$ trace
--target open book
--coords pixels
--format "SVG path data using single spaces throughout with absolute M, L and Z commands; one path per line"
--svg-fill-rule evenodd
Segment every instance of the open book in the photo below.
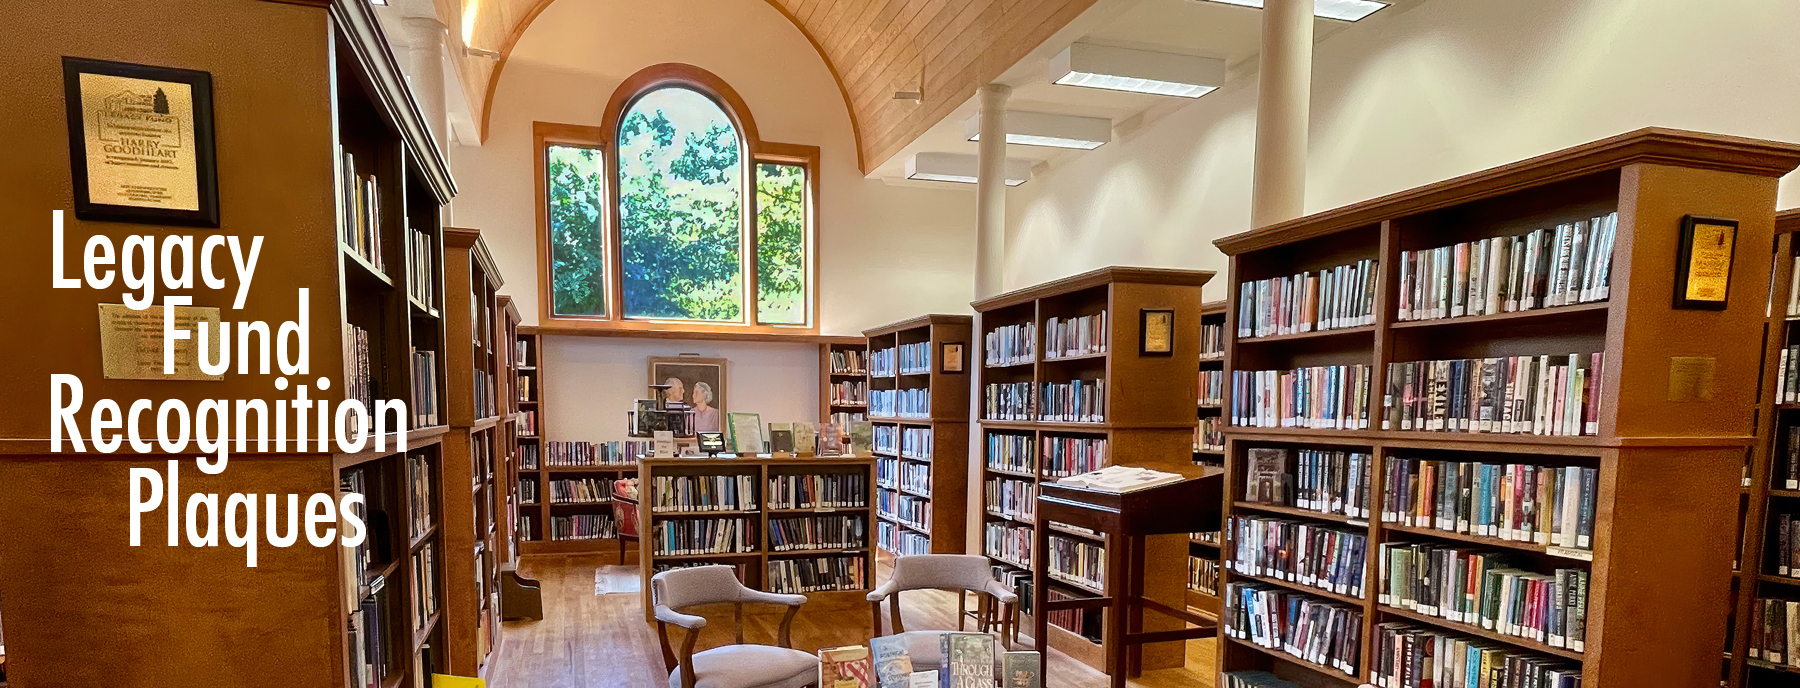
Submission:
M 1144 468 L 1124 466 L 1111 466 L 1102 469 L 1061 479 L 1056 484 L 1083 488 L 1112 493 L 1127 493 L 1177 482 L 1185 479 L 1183 475 Z

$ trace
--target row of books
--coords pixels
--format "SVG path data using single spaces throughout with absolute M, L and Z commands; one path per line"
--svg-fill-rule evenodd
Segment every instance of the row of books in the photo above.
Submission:
M 932 523 L 930 503 L 927 499 L 887 490 L 877 490 L 877 513 L 896 520 L 917 530 L 930 532 Z
M 1800 668 L 1800 600 L 1762 597 L 1755 600 L 1752 606 L 1746 656 L 1774 664 Z
M 1097 645 L 1102 643 L 1102 624 L 1103 616 L 1100 609 L 1061 609 L 1047 612 L 1047 622 L 1081 636 Z M 1046 591 L 1047 601 L 1053 602 L 1091 597 L 1091 593 L 1083 592 L 1072 592 L 1052 587 Z M 1029 581 L 1024 584 L 1028 592 L 1031 585 Z
M 691 518 L 658 520 L 653 523 L 650 538 L 653 554 L 660 556 L 681 556 L 715 554 L 750 553 L 756 551 L 758 544 L 754 521 L 737 516 L 737 518 Z
M 1290 370 L 1233 371 L 1230 409 L 1233 426 L 1352 430 L 1367 429 L 1370 425 L 1370 394 L 1372 367 L 1368 365 L 1335 365 L 1308 367 Z
M 982 418 L 986 420 L 1011 421 L 1029 421 L 1036 420 L 1033 416 L 1033 408 L 1035 384 L 1031 382 L 1016 382 L 1014 383 L 989 383 L 984 388 L 983 413 Z
M 1322 513 L 1366 519 L 1370 517 L 1369 485 L 1374 457 L 1368 453 L 1320 450 L 1296 450 L 1296 458 L 1290 469 L 1289 450 L 1276 448 L 1253 448 L 1246 451 L 1244 500 L 1255 503 L 1291 507 Z
M 870 377 L 894 377 L 897 372 L 896 368 L 895 349 L 890 348 L 872 350 L 868 352 L 867 372 Z
M 1553 229 L 1538 229 L 1523 235 L 1491 238 L 1430 249 L 1401 252 L 1399 301 L 1396 315 L 1399 320 L 1427 320 L 1520 311 L 1607 300 L 1613 244 L 1617 225 L 1616 212 L 1604 216 L 1558 225 Z
M 1597 468 L 1573 466 L 1559 467 L 1524 464 L 1503 464 L 1415 459 L 1390 457 L 1385 466 L 1382 522 L 1574 549 L 1590 549 L 1596 520 Z
M 896 358 L 895 366 L 900 374 L 930 374 L 932 366 L 931 343 L 929 341 L 898 345 L 895 351 Z
M 901 465 L 898 485 L 901 490 L 920 495 L 931 495 L 931 469 L 929 465 L 909 462 Z
M 1223 416 L 1206 416 L 1198 419 L 1195 432 L 1193 446 L 1196 451 L 1223 451 L 1225 446 L 1225 440 L 1223 432 L 1224 425 Z
M 1046 319 L 1044 325 L 1044 356 L 1045 360 L 1102 353 L 1107 351 L 1106 332 L 1107 313 L 1103 310 L 1095 314 L 1067 318 L 1051 317 Z
M 1189 578 L 1188 589 L 1200 593 L 1214 596 L 1218 596 L 1219 566 L 1216 560 L 1190 556 L 1188 563 Z
M 899 460 L 896 458 L 877 456 L 874 463 L 877 487 L 889 489 L 897 489 L 899 481 Z
M 544 467 L 632 466 L 638 464 L 638 459 L 651 453 L 653 441 L 648 440 L 626 440 L 599 442 L 571 441 L 549 441 L 543 443 L 543 456 L 539 456 L 537 444 L 519 444 L 521 469 L 534 470 Z
M 411 520 L 410 537 L 418 538 L 431 528 L 434 522 L 435 484 L 430 458 L 425 453 L 408 453 L 406 457 L 408 493 Z
M 1205 323 L 1200 326 L 1200 356 L 1202 360 L 1222 358 L 1224 354 L 1224 334 L 1225 328 L 1223 323 Z
M 1260 517 L 1233 516 L 1228 526 L 1234 534 L 1227 552 L 1229 569 L 1244 575 L 1278 579 L 1339 594 L 1361 597 L 1364 591 L 1367 534 L 1362 532 L 1298 521 Z
M 1225 379 L 1224 371 L 1203 369 L 1198 372 L 1198 405 L 1211 406 L 1221 405 L 1224 401 Z
M 652 513 L 727 511 L 759 511 L 755 489 L 755 476 L 751 474 L 723 474 L 719 475 L 653 475 L 649 491 L 643 501 Z
M 852 412 L 838 411 L 830 414 L 827 420 L 830 425 L 836 428 L 842 438 L 848 437 L 849 430 L 859 423 L 867 422 L 869 418 L 867 412 Z
M 553 541 L 611 539 L 617 537 L 616 524 L 609 514 L 580 514 L 567 516 L 553 516 L 550 520 L 551 531 L 549 539 Z
M 1223 633 L 1263 648 L 1283 653 L 1354 676 L 1359 676 L 1362 611 L 1357 607 L 1258 583 L 1233 582 L 1227 586 L 1226 609 L 1222 617 Z
M 878 454 L 897 455 L 899 451 L 899 427 L 894 425 L 877 424 L 872 426 L 872 452 Z
M 368 594 L 371 581 L 366 575 L 378 565 L 377 556 L 385 557 L 387 552 L 386 546 L 378 546 L 377 537 L 369 536 L 353 548 L 347 548 L 348 562 L 343 566 L 345 601 L 353 610 L 360 600 Z M 358 494 L 366 496 L 361 502 L 348 505 L 349 509 L 367 524 L 370 513 L 367 477 L 362 469 L 344 471 L 340 476 L 340 491 L 344 494 Z
M 905 556 L 931 553 L 931 545 L 929 536 L 907 529 L 886 521 L 877 521 L 877 543 L 879 547 L 897 555 Z
M 1037 494 L 1036 484 L 1029 482 L 1004 478 L 990 478 L 985 481 L 986 506 L 988 513 L 1029 523 L 1035 521 L 1035 502 Z
M 1029 569 L 1032 562 L 1032 555 L 1034 532 L 1032 526 L 1024 526 L 1002 521 L 989 521 L 984 524 L 984 554 L 1023 568 Z
M 1105 378 L 1090 380 L 1075 379 L 1068 382 L 1044 382 L 1038 398 L 1038 420 L 1057 422 L 1104 422 L 1106 409 Z
M 537 360 L 532 354 L 530 343 L 527 339 L 521 339 L 514 342 L 514 359 L 518 366 L 534 368 L 537 366 Z
M 1380 688 L 1512 688 L 1523 686 L 1534 688 L 1581 688 L 1581 668 L 1567 661 L 1515 650 L 1494 642 L 1463 636 L 1432 628 L 1421 628 L 1405 623 L 1382 623 L 1375 626 L 1369 681 Z
M 765 586 L 769 592 L 784 594 L 799 594 L 830 591 L 859 590 L 867 589 L 866 557 L 861 555 L 838 555 L 825 557 L 772 559 L 768 562 Z
M 414 427 L 429 427 L 439 425 L 441 421 L 438 399 L 438 367 L 435 351 L 413 348 L 410 355 L 413 383 L 411 405 Z
M 1580 652 L 1584 647 L 1589 575 L 1584 569 L 1560 568 L 1546 575 L 1515 568 L 1519 563 L 1514 553 L 1497 553 L 1428 544 L 1391 542 L 1379 545 L 1378 560 L 1382 569 L 1376 583 L 1379 603 L 1482 628 L 1486 630 Z
M 1284 335 L 1373 325 L 1378 266 L 1375 260 L 1365 259 L 1314 273 L 1310 272 L 1241 283 L 1238 300 L 1238 337 L 1245 338 Z
M 869 389 L 867 381 L 840 381 L 827 386 L 829 403 L 835 406 L 866 406 L 869 401 Z
M 346 324 L 345 339 L 345 361 L 347 376 L 345 398 L 359 401 L 369 413 L 372 422 L 374 415 L 377 390 L 373 375 L 376 366 L 371 355 L 371 337 L 369 331 L 352 324 Z M 412 416 L 415 427 L 420 426 L 416 405 Z M 360 432 L 360 428 L 345 428 L 350 433 Z M 356 415 L 350 414 L 348 423 L 355 423 Z
M 519 402 L 532 402 L 537 400 L 537 394 L 535 380 L 535 376 L 527 374 L 523 374 L 516 377 L 515 387 L 516 397 Z
M 412 574 L 415 584 L 412 588 L 413 603 L 412 630 L 416 634 L 422 630 L 432 617 L 438 613 L 440 599 L 438 589 L 436 544 L 434 543 L 411 555 Z
M 1233 671 L 1220 674 L 1219 688 L 1302 688 L 1298 685 L 1266 671 Z
M 909 427 L 901 428 L 900 455 L 904 458 L 928 461 L 932 459 L 932 429 L 928 427 Z
M 387 637 L 390 630 L 387 626 L 388 613 L 391 608 L 389 590 L 384 589 L 359 601 L 352 606 L 349 616 L 347 634 L 351 657 L 350 661 L 357 688 L 379 688 L 391 669 Z
M 1780 349 L 1778 373 L 1775 379 L 1776 389 L 1776 403 L 1791 404 L 1800 403 L 1800 344 L 1791 344 Z
M 865 547 L 867 543 L 867 524 L 863 515 L 814 515 L 770 520 L 768 537 L 771 551 L 779 552 L 830 549 L 848 549 Z
M 521 478 L 518 483 L 519 489 L 519 497 L 522 504 L 537 504 L 540 500 L 538 482 L 533 479 Z
M 868 408 L 871 415 L 881 417 L 924 418 L 930 415 L 930 391 L 927 387 L 895 390 L 869 390 Z
M 602 504 L 611 502 L 613 495 L 611 487 L 612 481 L 605 479 L 583 478 L 579 479 L 564 479 L 554 480 L 549 483 L 551 504 Z
M 816 681 L 806 684 L 829 688 L 933 688 L 992 688 L 997 667 L 1006 678 L 1002 685 L 1008 688 L 1036 688 L 1043 685 L 1040 669 L 1043 657 L 1035 651 L 1000 652 L 995 649 L 996 636 L 986 633 L 946 632 L 936 639 L 929 658 L 910 656 L 909 645 L 915 640 L 903 634 L 873 638 L 867 647 L 860 645 L 822 649 L 818 652 L 819 668 Z
M 989 432 L 986 438 L 986 460 L 988 468 L 998 471 L 1025 474 L 1035 474 L 1036 464 L 1034 457 L 1033 437 L 1028 434 L 1016 434 L 996 432 Z
M 1398 362 L 1389 365 L 1383 429 L 1549 435 L 1597 435 L 1599 400 L 1595 390 L 1603 370 L 1603 352 L 1583 354 L 1500 357 L 1495 358 Z
M 1046 569 L 1050 578 L 1092 590 L 1105 590 L 1106 580 L 1105 549 L 1102 545 L 1083 539 L 1052 534 L 1048 538 Z
M 1108 440 L 1103 437 L 1061 437 L 1043 436 L 1041 442 L 1043 468 L 1046 476 L 1052 478 L 1061 478 L 1095 471 L 1107 464 Z
M 492 372 L 480 370 L 474 370 L 472 377 L 472 389 L 473 413 L 476 418 L 487 418 L 498 415 L 498 408 L 496 378 Z
M 1030 322 L 1001 326 L 985 333 L 984 338 L 985 366 L 1007 366 L 1034 363 L 1035 358 L 1036 325 Z
M 343 216 L 340 220 L 340 239 L 346 247 L 378 270 L 385 273 L 385 263 L 380 231 L 382 205 L 376 175 L 356 175 L 355 157 L 351 152 L 340 148 L 342 158 L 339 172 L 340 196 L 343 201 Z
M 1781 576 L 1800 578 L 1800 515 L 1784 513 L 1776 515 L 1776 546 L 1773 551 L 1776 573 Z
M 831 350 L 829 360 L 829 370 L 832 375 L 866 375 L 868 371 L 868 353 L 864 350 Z
M 434 240 L 431 235 L 416 228 L 408 228 L 408 248 L 409 268 L 406 281 L 407 293 L 412 299 L 429 308 L 436 304 L 436 289 L 434 277 L 437 273 L 435 262 Z
M 518 412 L 515 433 L 517 437 L 532 438 L 539 437 L 540 433 L 537 422 L 537 411 L 533 409 L 525 409 Z
M 827 474 L 784 474 L 770 475 L 768 483 L 768 505 L 770 509 L 783 510 L 847 508 L 862 508 L 868 505 L 867 497 L 869 486 L 865 475 L 858 473 L 831 473 Z

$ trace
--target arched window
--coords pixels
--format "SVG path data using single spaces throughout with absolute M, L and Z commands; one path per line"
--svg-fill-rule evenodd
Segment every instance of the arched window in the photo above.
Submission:
M 538 123 L 541 279 L 542 327 L 696 331 L 732 329 L 817 332 L 813 290 L 817 147 L 762 142 L 740 98 L 716 76 L 687 65 L 657 65 L 631 77 L 615 92 L 602 127 Z

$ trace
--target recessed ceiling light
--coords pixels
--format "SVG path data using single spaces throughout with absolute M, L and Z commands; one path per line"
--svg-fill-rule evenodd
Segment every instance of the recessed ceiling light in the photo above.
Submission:
M 979 157 L 974 155 L 932 152 L 915 153 L 906 163 L 906 178 L 914 180 L 952 182 L 973 184 L 978 182 Z M 1030 179 L 1032 164 L 1026 160 L 1007 158 L 1005 168 L 1006 185 L 1010 187 L 1022 184 Z
M 1389 6 L 1390 3 L 1373 0 L 1314 0 L 1314 14 L 1318 17 L 1349 22 L 1355 22 Z M 1213 2 L 1256 8 L 1264 7 L 1264 0 L 1205 0 Z
M 1006 142 L 1010 144 L 1090 150 L 1110 141 L 1112 123 L 1109 119 L 1032 112 L 1008 111 L 1005 115 Z M 965 130 L 969 141 L 979 141 L 981 112 L 967 119 Z
M 1075 43 L 1051 59 L 1049 72 L 1051 81 L 1057 84 L 1190 98 L 1196 98 L 1214 90 L 1224 82 L 1227 73 L 1224 61 L 1211 58 Z

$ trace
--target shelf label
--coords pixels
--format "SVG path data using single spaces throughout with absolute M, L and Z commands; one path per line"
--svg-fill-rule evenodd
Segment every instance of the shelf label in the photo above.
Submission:
M 1557 546 L 1546 546 L 1546 554 L 1553 556 L 1592 562 L 1593 558 L 1593 553 L 1588 550 L 1575 549 Z

